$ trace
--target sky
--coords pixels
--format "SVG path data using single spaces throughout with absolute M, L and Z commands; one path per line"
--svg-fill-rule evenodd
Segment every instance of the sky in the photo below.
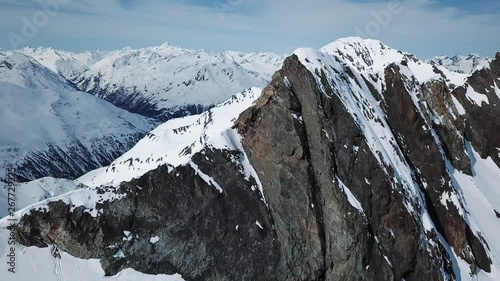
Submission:
M 89 50 L 111 50 L 127 47 L 138 48 L 160 45 L 165 42 L 186 48 L 205 49 L 213 51 L 234 50 L 247 52 L 256 51 L 267 51 L 289 54 L 299 47 L 319 48 L 341 37 L 355 36 L 377 39 L 396 49 L 411 52 L 421 58 L 429 58 L 438 54 L 454 55 L 475 53 L 490 57 L 500 50 L 500 1 L 496 0 L 328 0 L 21 0 L 0 0 L 0 49 L 17 49 L 23 47 L 50 47 L 77 52 Z

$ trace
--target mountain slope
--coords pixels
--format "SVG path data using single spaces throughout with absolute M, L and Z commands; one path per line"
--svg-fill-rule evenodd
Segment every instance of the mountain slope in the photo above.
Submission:
M 180 274 L 186 280 L 499 280 L 500 248 L 497 237 L 500 227 L 499 198 L 495 182 L 500 177 L 498 104 L 500 100 L 500 52 L 487 68 L 469 75 L 458 73 L 434 64 L 428 64 L 409 54 L 392 49 L 378 41 L 346 37 L 317 50 L 298 49 L 288 58 L 259 97 L 250 90 L 203 114 L 169 121 L 158 128 L 109 166 L 89 173 L 78 180 L 90 186 L 28 207 L 18 213 L 21 222 L 15 232 L 17 241 L 26 246 L 44 247 L 52 244 L 75 257 L 99 259 L 106 274 L 113 275 L 127 268 L 150 274 Z
M 91 172 L 79 178 L 78 182 L 91 186 L 112 185 L 117 186 L 122 182 L 137 178 L 149 171 L 163 165 L 174 167 L 188 164 L 193 155 L 208 146 L 220 149 L 236 149 L 234 145 L 229 141 L 232 137 L 230 132 L 226 132 L 234 123 L 239 114 L 253 103 L 261 93 L 261 88 L 251 88 L 240 93 L 202 114 L 179 118 L 168 121 L 150 132 L 131 149 L 116 159 L 108 166 Z
M 47 176 L 67 178 L 75 178 L 89 171 L 107 164 L 126 151 L 153 126 L 146 118 L 128 113 L 90 95 L 80 92 L 59 92 L 48 90 L 33 90 L 19 87 L 8 83 L 0 82 L 1 95 L 2 101 L 0 113 L 0 127 L 3 133 L 0 142 L 0 152 L 2 160 L 0 164 L 1 181 L 5 180 L 7 168 L 14 167 L 17 181 L 27 181 Z M 7 192 L 2 188 L 2 193 Z M 2 200 L 2 206 L 6 203 Z
M 27 88 L 40 90 L 45 89 L 54 89 L 75 90 L 64 78 L 48 69 L 39 63 L 33 58 L 19 52 L 10 52 L 0 51 L 0 81 L 17 85 L 18 86 Z
M 0 67 L 0 128 L 2 132 L 0 139 L 0 180 L 4 185 L 7 181 L 7 168 L 14 168 L 16 180 L 22 182 L 48 176 L 58 177 L 71 179 L 109 163 L 131 147 L 155 125 L 147 118 L 129 113 L 91 95 L 76 91 L 63 79 L 31 58 L 19 53 L 1 54 L 0 63 L 5 67 Z M 2 187 L 1 214 L 5 215 L 6 210 L 7 190 Z

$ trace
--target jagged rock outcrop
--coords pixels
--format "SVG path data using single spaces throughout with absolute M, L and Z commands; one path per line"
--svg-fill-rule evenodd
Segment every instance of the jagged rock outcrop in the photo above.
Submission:
M 240 118 L 240 130 L 244 138 L 244 146 L 264 185 L 269 199 L 271 212 L 276 221 L 294 222 L 293 232 L 287 223 L 276 224 L 278 237 L 282 245 L 293 244 L 306 244 L 297 248 L 303 251 L 285 256 L 286 262 L 291 264 L 292 268 L 301 268 L 305 261 L 311 260 L 306 268 L 317 271 L 315 275 L 296 275 L 297 280 L 404 280 L 418 280 L 424 276 L 428 279 L 438 280 L 440 263 L 435 256 L 429 256 L 419 241 L 419 227 L 405 208 L 400 194 L 394 193 L 392 187 L 394 183 L 390 177 L 382 172 L 375 158 L 370 152 L 362 135 L 355 123 L 331 88 L 326 88 L 327 95 L 322 94 L 315 85 L 316 81 L 295 56 L 286 60 L 282 71 L 275 76 L 270 86 L 264 90 L 262 99 Z M 342 183 L 349 187 L 360 201 L 365 212 L 361 213 L 349 204 L 341 187 Z M 286 87 L 285 77 L 292 87 Z M 310 240 L 319 242 L 309 246 Z
M 211 175 L 224 191 L 211 186 L 188 165 L 175 168 L 163 166 L 129 183 L 124 183 L 118 192 L 126 197 L 122 199 L 108 202 L 96 207 L 103 211 L 101 216 L 93 217 L 81 207 L 70 212 L 70 207 L 60 201 L 50 203 L 48 212 L 32 211 L 32 216 L 26 216 L 17 230 L 18 240 L 25 245 L 43 247 L 49 244 L 55 244 L 62 250 L 72 255 L 84 258 L 101 258 L 101 264 L 108 275 L 114 275 L 123 268 L 131 267 L 142 272 L 153 274 L 182 272 L 186 280 L 278 280 L 278 276 L 287 273 L 283 267 L 279 267 L 279 246 L 275 238 L 272 220 L 258 191 L 253 191 L 251 187 L 256 185 L 254 180 L 245 180 L 240 171 L 241 167 L 237 159 L 241 156 L 233 151 L 207 150 L 194 156 L 193 161 L 200 171 Z M 122 257 L 118 258 L 117 252 L 123 253 Z M 104 193 L 104 188 L 97 193 Z
M 466 137 L 479 152 L 483 158 L 491 157 L 500 168 L 500 154 L 498 148 L 500 148 L 500 134 L 498 134 L 500 127 L 498 120 L 498 116 L 500 116 L 500 96 L 499 92 L 500 84 L 500 53 L 497 53 L 495 58 L 490 64 L 490 68 L 484 68 L 473 73 L 467 80 L 467 84 L 456 89 L 452 93 L 460 102 L 463 106 L 466 113 L 465 124 L 465 133 Z M 479 100 L 467 98 L 470 94 L 479 96 Z

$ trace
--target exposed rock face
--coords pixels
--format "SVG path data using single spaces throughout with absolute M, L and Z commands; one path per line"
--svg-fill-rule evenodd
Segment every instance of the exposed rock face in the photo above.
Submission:
M 452 93 L 460 102 L 463 106 L 466 112 L 465 127 L 465 134 L 467 138 L 478 151 L 483 158 L 491 157 L 500 168 L 500 156 L 497 148 L 500 148 L 500 134 L 498 134 L 500 127 L 498 120 L 498 116 L 500 116 L 500 98 L 498 92 L 500 85 L 500 53 L 497 53 L 496 57 L 491 63 L 489 68 L 484 68 L 475 72 L 469 77 L 466 85 L 457 88 Z M 477 95 L 484 95 L 487 101 L 479 104 L 468 98 L 468 91 L 476 92 Z
M 221 193 L 213 186 L 209 186 L 190 166 L 174 168 L 163 166 L 132 182 L 123 184 L 119 192 L 127 195 L 124 199 L 108 202 L 101 206 L 104 214 L 94 218 L 80 208 L 70 211 L 68 206 L 60 201 L 49 204 L 49 211 L 45 213 L 36 211 L 30 216 L 26 216 L 17 231 L 19 241 L 25 245 L 42 247 L 53 243 L 72 255 L 84 258 L 101 258 L 101 263 L 107 274 L 113 275 L 124 268 L 129 267 L 151 274 L 182 272 L 186 280 L 277 280 L 279 269 L 286 273 L 285 268 L 279 268 L 279 246 L 275 238 L 272 221 L 258 191 L 252 191 L 251 187 L 256 182 L 245 180 L 240 171 L 237 153 L 228 151 L 208 151 L 194 155 L 193 160 L 202 172 L 212 175 L 225 192 Z M 125 255 L 121 260 L 114 257 L 119 250 Z M 156 243 L 151 243 L 153 236 L 160 238 Z
M 242 113 L 235 123 L 235 128 L 242 137 L 243 151 L 206 148 L 193 156 L 191 162 L 183 167 L 162 166 L 130 182 L 123 183 L 115 192 L 125 196 L 99 205 L 99 216 L 93 217 L 80 206 L 72 210 L 62 201 L 50 203 L 48 211 L 34 211 L 23 217 L 17 230 L 17 238 L 23 245 L 44 247 L 52 243 L 72 255 L 84 258 L 99 258 L 106 273 L 112 275 L 127 267 L 151 274 L 180 274 L 187 280 L 459 280 L 452 251 L 474 270 L 492 271 L 487 241 L 469 224 L 460 201 L 444 200 L 461 193 L 450 172 L 455 169 L 472 175 L 472 164 L 465 147 L 468 140 L 478 152 L 500 163 L 495 151 L 499 146 L 498 98 L 492 88 L 500 86 L 500 53 L 488 69 L 478 71 L 469 78 L 468 85 L 451 90 L 445 78 L 422 84 L 408 76 L 406 67 L 417 59 L 388 65 L 381 76 L 362 73 L 374 63 L 370 57 L 362 57 L 368 67 L 355 69 L 344 63 L 328 70 L 326 66 L 312 71 L 308 63 L 314 63 L 295 55 L 289 56 L 254 105 Z M 380 138 L 388 138 L 394 161 L 388 161 L 376 147 L 363 118 L 386 130 Z M 467 86 L 488 97 L 489 102 L 479 105 L 467 98 Z M 259 178 L 245 177 L 243 159 L 248 159 Z M 365 96 L 361 99 L 353 89 L 362 89 Z M 346 97 L 356 100 L 356 105 L 350 104 Z M 376 83 L 381 80 L 385 81 L 382 88 Z M 459 108 L 454 98 L 464 107 Z M 100 192 L 111 192 L 103 187 Z
M 285 260 L 298 270 L 307 261 L 308 266 L 296 275 L 296 280 L 401 280 L 419 280 L 424 276 L 431 280 L 439 280 L 440 261 L 434 256 L 429 256 L 419 241 L 419 228 L 403 205 L 401 195 L 391 191 L 393 183 L 390 177 L 382 172 L 353 119 L 346 111 L 331 88 L 326 91 L 333 95 L 325 96 L 316 89 L 314 79 L 295 57 L 287 59 L 281 72 L 275 75 L 273 83 L 264 90 L 262 97 L 254 107 L 240 118 L 240 130 L 244 137 L 245 148 L 266 189 L 281 245 L 300 244 L 299 252 L 285 256 Z M 348 203 L 340 186 L 341 181 L 347 185 L 361 202 L 366 217 Z M 286 77 L 292 87 L 288 88 L 283 81 Z M 304 270 L 315 270 L 313 278 L 307 279 L 312 274 Z M 390 261 L 396 261 L 392 267 L 384 256 Z M 369 180 L 370 184 L 367 189 L 365 180 Z M 290 221 L 294 222 L 290 232 Z M 358 147 L 358 151 L 354 153 L 354 147 Z
M 431 214 L 438 229 L 444 236 L 448 243 L 470 262 L 475 262 L 469 249 L 475 250 L 469 243 L 467 236 L 470 231 L 466 223 L 456 207 L 452 204 L 443 205 L 439 202 L 442 195 L 453 191 L 453 186 L 438 146 L 430 131 L 426 128 L 426 124 L 417 111 L 405 86 L 404 81 L 397 66 L 392 65 L 387 68 L 385 80 L 389 87 L 383 92 L 385 112 L 392 130 L 398 132 L 397 139 L 399 146 L 404 148 L 404 154 L 413 167 L 417 181 L 426 184 L 426 188 L 422 189 L 427 200 L 427 208 Z M 482 246 L 474 256 L 480 255 L 484 256 L 485 252 Z M 489 263 L 485 263 L 483 269 L 489 270 Z M 444 92 L 435 92 L 434 95 L 442 95 Z M 465 150 L 462 146 L 461 151 Z
M 431 124 L 441 139 L 444 151 L 448 159 L 452 162 L 453 166 L 462 171 L 471 174 L 471 164 L 464 145 L 465 141 L 464 137 L 465 123 L 464 116 L 460 114 L 453 103 L 453 98 L 448 87 L 444 81 L 432 81 L 424 85 L 422 90 L 423 98 L 420 104 L 422 112 L 427 113 L 427 124 Z M 442 116 L 441 120 L 436 120 L 436 116 Z

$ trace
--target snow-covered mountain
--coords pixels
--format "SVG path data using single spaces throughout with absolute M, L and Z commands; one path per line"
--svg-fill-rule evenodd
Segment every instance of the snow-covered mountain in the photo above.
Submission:
M 77 182 L 90 186 L 99 186 L 104 185 L 117 186 L 122 182 L 137 178 L 149 171 L 153 170 L 160 166 L 165 165 L 175 167 L 188 164 L 194 154 L 208 147 L 223 149 L 238 149 L 237 133 L 231 128 L 241 112 L 249 108 L 260 95 L 262 88 L 251 88 L 233 96 L 224 102 L 202 114 L 173 119 L 159 126 L 149 133 L 130 150 L 119 157 L 108 166 L 92 171 L 79 178 Z
M 120 109 L 107 102 L 86 93 L 77 91 L 65 80 L 26 55 L 16 52 L 12 53 L 0 53 L 0 129 L 2 133 L 0 137 L 0 180 L 6 183 L 6 169 L 13 166 L 18 181 L 28 181 L 47 176 L 74 178 L 94 169 L 108 164 L 131 147 L 154 126 L 153 120 Z M 6 189 L 2 188 L 1 205 L 3 215 L 6 210 Z
M 500 276 L 500 199 L 496 184 L 500 176 L 500 121 L 493 116 L 500 116 L 500 53 L 485 67 L 472 73 L 460 73 L 435 63 L 427 63 L 410 54 L 393 49 L 378 41 L 344 37 L 318 50 L 299 48 L 290 56 L 264 89 L 250 88 L 202 114 L 167 121 L 148 134 L 131 149 L 106 167 L 92 171 L 72 183 L 49 178 L 24 185 L 25 194 L 35 194 L 25 205 L 50 195 L 57 196 L 27 207 L 16 214 L 21 221 L 14 235 L 21 245 L 21 259 L 28 260 L 30 255 L 50 256 L 50 250 L 30 247 L 54 246 L 64 253 L 57 257 L 48 264 L 67 264 L 55 273 L 44 273 L 47 279 L 71 274 L 75 267 L 95 270 L 95 259 L 99 259 L 105 274 L 126 277 L 123 272 L 173 275 L 188 280 L 497 280 Z M 0 262 L 5 263 L 6 255 L 0 255 Z M 145 280 L 151 276 L 138 274 Z M 67 254 L 90 261 L 75 259 Z M 1 253 L 8 251 L 0 245 Z
M 27 210 L 40 207 L 61 199 L 76 205 L 85 205 L 89 208 L 95 208 L 95 198 L 99 198 L 99 192 L 104 195 L 95 188 L 108 180 L 110 185 L 117 185 L 122 181 L 126 181 L 139 176 L 162 165 L 176 166 L 188 164 L 193 167 L 197 166 L 190 160 L 193 154 L 209 146 L 229 149 L 228 145 L 238 145 L 239 139 L 229 140 L 237 136 L 237 132 L 231 128 L 239 114 L 250 106 L 259 96 L 262 89 L 258 88 L 251 88 L 235 95 L 223 103 L 200 115 L 191 116 L 170 120 L 149 133 L 129 151 L 120 157 L 107 167 L 95 170 L 76 180 L 70 180 L 48 177 L 24 183 L 16 184 L 16 208 Z M 76 280 L 86 281 L 103 280 L 165 280 L 180 281 L 184 280 L 179 274 L 167 275 L 147 275 L 131 269 L 125 269 L 115 276 L 107 278 L 98 261 L 94 259 L 86 260 L 73 257 L 63 252 L 60 258 L 55 258 L 51 253 L 51 249 L 24 248 L 18 257 L 18 263 L 28 265 L 15 277 L 20 279 L 33 277 L 35 273 L 39 280 L 50 280 L 72 276 Z M 7 239 L 8 233 L 5 228 L 8 224 L 7 217 L 0 221 L 0 239 Z M 0 246 L 0 252 L 4 258 L 8 253 L 8 248 Z M 83 276 L 75 273 L 82 270 L 86 272 Z M 198 175 L 205 175 L 198 170 Z M 207 183 L 212 184 L 207 176 Z M 106 200 L 113 199 L 109 195 Z M 1 213 L 2 218 L 7 214 Z
M 246 88 L 254 86 L 263 86 L 268 83 L 272 75 L 280 66 L 284 57 L 269 53 L 253 53 L 247 54 L 235 52 L 212 53 L 202 50 L 190 50 L 166 44 L 160 46 L 136 50 L 132 49 L 125 49 L 111 53 L 93 65 L 78 77 L 71 80 L 79 89 L 92 94 L 128 111 L 165 120 L 176 117 L 199 113 L 225 100 L 234 93 Z
M 19 52 L 0 51 L 0 81 L 16 85 L 22 87 L 37 90 L 50 89 L 75 90 L 68 81 L 59 75 L 51 71 L 31 57 Z
M 72 53 L 48 48 L 22 49 L 20 52 L 35 59 L 41 64 L 66 78 L 80 90 L 94 95 L 128 111 L 150 117 L 166 120 L 171 118 L 200 113 L 211 107 L 224 101 L 234 93 L 250 87 L 267 85 L 273 73 L 281 66 L 284 56 L 271 53 L 245 53 L 230 51 L 215 53 L 203 50 L 184 49 L 166 43 L 160 46 L 141 49 L 126 48 L 107 52 Z
M 488 66 L 491 61 L 491 58 L 484 58 L 479 55 L 475 54 L 471 54 L 467 56 L 461 56 L 457 55 L 452 57 L 441 55 L 433 58 L 428 61 L 445 67 L 450 70 L 460 73 L 471 74 L 475 71 Z

